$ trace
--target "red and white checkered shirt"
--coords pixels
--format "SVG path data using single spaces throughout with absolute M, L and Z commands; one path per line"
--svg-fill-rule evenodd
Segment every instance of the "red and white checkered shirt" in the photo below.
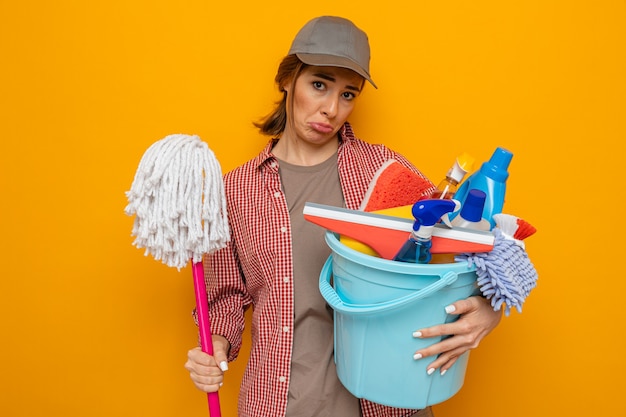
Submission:
M 231 345 L 229 360 L 234 360 L 240 351 L 244 326 L 244 310 L 253 305 L 252 328 L 252 346 L 248 365 L 243 377 L 239 399 L 239 417 L 280 417 L 285 415 L 289 388 L 294 318 L 290 217 L 281 185 L 277 161 L 270 151 L 274 143 L 270 142 L 258 156 L 224 176 L 231 240 L 227 248 L 206 256 L 204 263 L 210 310 L 212 332 L 226 337 Z M 423 176 L 402 156 L 382 145 L 372 145 L 356 138 L 350 125 L 346 123 L 340 131 L 341 138 L 337 159 L 338 169 L 346 208 L 357 209 L 375 173 L 384 162 L 392 158 Z M 397 417 L 411 415 L 415 410 L 391 408 L 361 400 L 363 417 Z M 433 191 L 433 184 L 424 177 L 424 193 Z

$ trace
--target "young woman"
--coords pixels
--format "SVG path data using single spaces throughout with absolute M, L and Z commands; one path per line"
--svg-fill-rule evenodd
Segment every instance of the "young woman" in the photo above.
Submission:
M 275 81 L 284 97 L 274 111 L 257 125 L 262 133 L 272 138 L 257 157 L 224 176 L 232 241 L 227 248 L 206 257 L 204 261 L 213 333 L 214 355 L 210 356 L 195 348 L 189 351 L 186 366 L 195 385 L 206 393 L 219 390 L 228 362 L 237 358 L 241 346 L 245 309 L 253 306 L 251 355 L 242 382 L 239 401 L 239 417 L 322 416 L 360 417 L 381 416 L 432 416 L 431 410 L 409 410 L 386 407 L 353 397 L 338 381 L 333 359 L 333 316 L 318 290 L 319 271 L 331 252 L 324 240 L 324 229 L 304 220 L 302 212 L 306 201 L 357 209 L 376 171 L 387 160 L 393 158 L 423 177 L 423 196 L 435 188 L 407 159 L 383 145 L 373 145 L 356 138 L 348 120 L 367 81 L 375 87 L 369 73 L 369 46 L 367 35 L 347 19 L 325 16 L 309 21 L 298 33 L 288 54 L 279 66 Z M 420 360 L 432 360 L 431 370 L 447 371 L 461 354 L 474 347 L 499 323 L 501 312 L 495 312 L 483 297 L 471 297 L 453 304 L 460 319 L 455 322 L 420 330 L 421 337 L 452 336 L 421 351 L 404 353 Z M 386 358 L 381 353 L 382 367 Z

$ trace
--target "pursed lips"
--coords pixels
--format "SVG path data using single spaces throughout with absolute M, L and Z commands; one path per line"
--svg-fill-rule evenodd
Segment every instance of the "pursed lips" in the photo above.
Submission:
M 311 128 L 321 133 L 329 133 L 333 131 L 333 126 L 325 123 L 315 122 L 311 122 L 308 124 L 312 127 Z

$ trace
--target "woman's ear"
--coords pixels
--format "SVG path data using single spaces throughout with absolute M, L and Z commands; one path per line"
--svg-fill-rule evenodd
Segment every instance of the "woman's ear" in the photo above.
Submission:
M 284 93 L 288 93 L 288 92 L 295 87 L 294 74 L 290 75 L 288 79 L 285 79 L 280 87 L 280 91 Z

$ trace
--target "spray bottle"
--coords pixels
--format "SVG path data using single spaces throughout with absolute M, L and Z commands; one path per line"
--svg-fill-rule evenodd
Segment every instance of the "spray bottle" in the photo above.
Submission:
M 455 163 L 451 166 L 443 180 L 438 184 L 437 188 L 430 197 L 434 199 L 452 199 L 457 189 L 457 187 L 464 177 L 472 168 L 475 159 L 470 155 L 465 152 L 457 156 Z
M 430 249 L 432 245 L 431 239 L 434 226 L 444 214 L 457 210 L 460 206 L 459 202 L 455 200 L 427 199 L 415 203 L 412 208 L 412 213 L 415 219 L 412 231 L 408 240 L 406 241 L 393 260 L 414 263 L 428 263 L 431 259 Z
M 475 172 L 462 183 L 458 190 L 454 195 L 454 199 L 460 201 L 463 206 L 470 189 L 477 189 L 482 191 L 486 194 L 486 198 L 482 214 L 482 218 L 486 219 L 491 223 L 491 228 L 495 227 L 494 214 L 501 213 L 503 208 L 506 189 L 506 181 L 509 175 L 507 170 L 513 155 L 510 151 L 498 146 L 488 161 L 483 163 L 479 171 Z M 450 220 L 454 219 L 458 213 L 451 213 Z

